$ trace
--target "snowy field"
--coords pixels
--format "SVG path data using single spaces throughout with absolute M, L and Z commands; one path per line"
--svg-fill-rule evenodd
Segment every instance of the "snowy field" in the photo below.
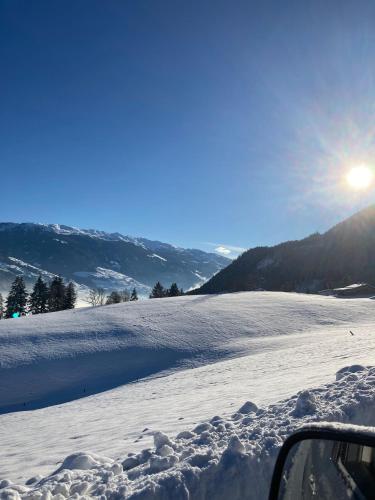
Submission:
M 259 444 L 269 431 L 273 436 L 270 459 L 265 465 L 265 483 L 282 438 L 302 422 L 325 419 L 361 423 L 366 412 L 374 418 L 366 423 L 375 425 L 374 376 L 373 371 L 364 370 L 348 375 L 332 385 L 295 397 L 296 392 L 335 381 L 335 372 L 346 365 L 375 365 L 375 303 L 367 299 L 347 300 L 307 295 L 259 292 L 214 296 L 182 297 L 64 312 L 0 322 L 0 407 L 0 476 L 22 484 L 33 475 L 49 475 L 60 466 L 65 457 L 75 452 L 89 453 L 64 462 L 65 470 L 85 465 L 85 470 L 61 473 L 24 492 L 25 497 L 48 491 L 56 493 L 56 481 L 65 484 L 62 494 L 69 497 L 75 492 L 116 498 L 117 493 L 138 498 L 206 498 L 209 478 L 223 474 L 221 460 L 234 453 L 245 468 L 247 476 L 263 446 Z M 129 452 L 138 453 L 123 468 L 122 463 Z M 241 414 L 237 410 L 247 401 L 255 403 L 262 411 L 248 404 Z M 140 451 L 152 447 L 154 438 L 159 449 L 151 453 Z M 264 498 L 266 487 L 264 483 L 256 498 Z M 248 498 L 240 490 L 230 498 Z M 166 432 L 172 441 L 160 436 L 157 431 Z M 40 409 L 12 412 L 26 408 Z

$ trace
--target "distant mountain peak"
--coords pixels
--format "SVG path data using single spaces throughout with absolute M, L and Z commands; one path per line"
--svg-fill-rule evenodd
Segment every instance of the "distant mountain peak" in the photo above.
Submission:
M 147 295 L 150 288 L 159 280 L 165 287 L 174 282 L 186 290 L 201 285 L 205 279 L 211 277 L 231 261 L 223 256 L 194 249 L 186 249 L 158 241 L 124 235 L 118 232 L 112 233 L 94 229 L 82 229 L 61 224 L 13 223 L 0 223 L 0 274 L 0 291 L 7 291 L 16 274 L 22 274 L 28 279 L 30 286 L 38 271 L 47 278 L 51 275 L 60 274 L 67 280 L 73 280 L 83 287 L 102 287 L 109 291 L 123 287 L 127 288 L 136 287 L 141 294 Z M 16 265 L 12 258 L 24 263 L 24 266 Z

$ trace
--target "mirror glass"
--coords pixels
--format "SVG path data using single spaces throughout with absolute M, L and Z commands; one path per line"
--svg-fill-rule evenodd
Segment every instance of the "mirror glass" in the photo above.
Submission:
M 308 439 L 296 443 L 289 452 L 283 471 L 279 493 L 279 500 L 285 500 L 350 499 L 375 499 L 375 448 L 342 441 L 333 441 L 321 439 Z

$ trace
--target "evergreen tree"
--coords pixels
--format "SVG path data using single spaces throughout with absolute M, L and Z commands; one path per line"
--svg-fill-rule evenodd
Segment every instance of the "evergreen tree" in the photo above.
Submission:
M 47 312 L 48 290 L 48 286 L 43 280 L 40 275 L 34 285 L 33 290 L 29 298 L 29 309 L 32 314 L 38 314 Z
M 138 300 L 138 296 L 137 293 L 136 288 L 133 288 L 133 290 L 131 294 L 130 301 L 136 301 Z
M 27 298 L 27 294 L 24 280 L 21 276 L 17 276 L 12 285 L 6 301 L 6 318 L 10 318 L 16 313 L 23 314 L 26 312 Z
M 4 315 L 4 302 L 2 294 L 0 292 L 0 319 L 2 319 Z
M 75 306 L 77 298 L 77 293 L 74 284 L 71 282 L 69 282 L 65 289 L 64 308 L 65 309 L 73 309 Z
M 122 302 L 122 298 L 120 293 L 117 291 L 112 291 L 107 297 L 106 305 L 121 303 Z
M 168 291 L 168 296 L 171 297 L 175 297 L 180 295 L 180 291 L 176 283 L 172 283 L 170 289 Z
M 52 281 L 49 288 L 48 303 L 48 311 L 52 312 L 64 310 L 65 306 L 65 286 L 63 280 L 61 276 L 56 276 Z
M 150 295 L 150 298 L 161 298 L 166 296 L 166 292 L 164 288 L 159 281 L 158 281 L 153 288 L 153 289 Z

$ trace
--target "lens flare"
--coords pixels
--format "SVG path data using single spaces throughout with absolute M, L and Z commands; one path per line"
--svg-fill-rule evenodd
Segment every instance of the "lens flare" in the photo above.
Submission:
M 370 187 L 373 181 L 373 177 L 374 177 L 373 173 L 370 168 L 364 165 L 360 165 L 352 168 L 347 174 L 346 177 L 347 184 L 353 189 L 358 190 L 364 190 Z

